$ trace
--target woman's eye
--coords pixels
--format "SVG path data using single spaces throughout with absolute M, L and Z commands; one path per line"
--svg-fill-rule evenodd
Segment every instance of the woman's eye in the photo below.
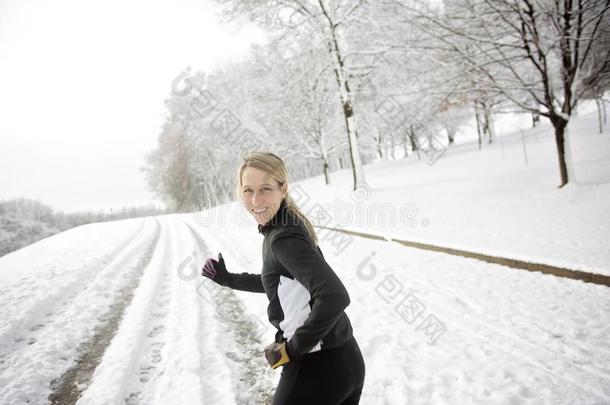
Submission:
M 267 187 L 261 189 L 262 192 L 268 192 L 272 191 L 272 189 Z M 248 194 L 253 192 L 253 190 L 249 189 L 247 189 L 243 191 L 244 194 Z

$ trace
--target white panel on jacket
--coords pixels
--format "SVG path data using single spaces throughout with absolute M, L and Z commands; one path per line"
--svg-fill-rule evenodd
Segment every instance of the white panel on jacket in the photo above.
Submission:
M 302 284 L 297 281 L 281 275 L 277 291 L 281 307 L 284 314 L 284 318 L 279 325 L 283 332 L 283 336 L 288 340 L 293 336 L 297 328 L 301 327 L 311 311 L 309 303 L 311 297 L 308 291 Z M 310 352 L 321 351 L 321 341 L 319 341 Z

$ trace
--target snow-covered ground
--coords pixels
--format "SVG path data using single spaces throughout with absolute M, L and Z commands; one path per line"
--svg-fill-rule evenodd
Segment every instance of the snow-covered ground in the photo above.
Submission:
M 262 238 L 251 218 L 234 202 L 205 212 L 85 225 L 54 236 L 0 258 L 0 404 L 74 403 L 83 404 L 268 404 L 280 372 L 268 369 L 261 350 L 275 335 L 266 318 L 266 295 L 223 290 L 198 275 L 205 257 L 222 252 L 230 272 L 260 272 Z M 394 242 L 374 241 L 320 230 L 320 247 L 347 287 L 352 301 L 347 310 L 366 361 L 367 375 L 361 404 L 610 404 L 610 288 L 501 266 L 451 255 L 408 248 Z M 610 274 L 608 201 L 610 196 L 610 133 L 598 134 L 593 114 L 584 114 L 571 126 L 577 184 L 559 190 L 556 157 L 548 126 L 525 132 L 529 165 L 524 164 L 520 132 L 480 151 L 472 144 L 457 145 L 432 165 L 412 159 L 377 163 L 365 167 L 370 189 L 363 194 L 349 194 L 349 172 L 333 173 L 333 186 L 325 187 L 319 177 L 292 184 L 291 190 L 304 209 L 312 214 L 326 211 L 322 223 L 392 236 Z

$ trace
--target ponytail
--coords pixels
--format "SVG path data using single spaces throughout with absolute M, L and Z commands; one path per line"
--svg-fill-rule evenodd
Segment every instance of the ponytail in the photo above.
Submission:
M 317 236 L 314 228 L 312 224 L 306 216 L 302 212 L 296 204 L 290 195 L 287 193 L 285 198 L 287 209 L 297 217 L 304 225 L 306 229 L 308 235 L 313 245 L 317 247 L 318 241 Z

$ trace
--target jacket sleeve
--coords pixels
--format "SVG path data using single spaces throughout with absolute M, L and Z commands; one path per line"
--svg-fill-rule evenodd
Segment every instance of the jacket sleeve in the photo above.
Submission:
M 310 312 L 304 323 L 298 328 L 288 343 L 289 356 L 298 357 L 308 352 L 322 339 L 327 335 L 343 313 L 344 309 L 349 305 L 350 299 L 347 291 L 338 277 L 322 256 L 320 251 L 307 240 L 296 235 L 277 238 L 272 245 L 273 252 L 278 262 L 300 283 L 310 292 L 312 307 Z
M 262 282 L 260 274 L 244 273 L 229 273 L 229 277 L 226 286 L 233 289 L 250 292 L 259 293 L 265 293 Z

